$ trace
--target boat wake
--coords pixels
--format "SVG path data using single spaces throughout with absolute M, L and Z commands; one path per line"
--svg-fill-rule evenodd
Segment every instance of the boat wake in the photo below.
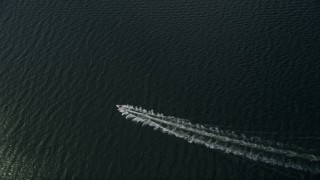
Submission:
M 128 119 L 131 119 L 135 122 L 142 123 L 143 127 L 145 125 L 153 126 L 156 131 L 158 129 L 165 133 L 184 139 L 191 143 L 195 143 L 204 145 L 209 148 L 223 151 L 223 152 L 245 157 L 252 160 L 262 162 L 273 165 L 276 165 L 288 168 L 316 173 L 320 173 L 320 156 L 306 153 L 302 148 L 295 148 L 287 146 L 283 144 L 269 141 L 264 141 L 256 137 L 247 137 L 242 134 L 238 135 L 234 133 L 220 130 L 220 129 L 192 123 L 185 119 L 176 118 L 171 116 L 167 116 L 140 108 L 128 105 L 117 105 L 118 110 Z

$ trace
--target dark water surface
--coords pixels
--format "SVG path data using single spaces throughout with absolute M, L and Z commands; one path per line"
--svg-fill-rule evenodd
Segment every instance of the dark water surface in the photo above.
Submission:
M 308 152 L 320 155 L 320 3 L 316 1 L 285 0 L 281 1 L 217 0 L 75 0 L 42 1 L 0 1 L 0 176 L 15 179 L 57 179 L 113 179 L 138 178 L 197 179 L 318 179 L 317 175 L 251 161 L 206 148 L 135 124 L 121 116 L 115 108 L 115 104 L 132 104 L 173 116 L 186 118 L 193 122 L 212 125 L 253 136 L 257 136 L 301 147 Z

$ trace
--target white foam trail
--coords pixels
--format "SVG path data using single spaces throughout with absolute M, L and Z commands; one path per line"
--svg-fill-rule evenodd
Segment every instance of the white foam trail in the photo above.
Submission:
M 163 132 L 186 140 L 193 143 L 202 144 L 210 148 L 220 150 L 226 153 L 229 153 L 247 158 L 252 160 L 294 169 L 312 172 L 313 173 L 320 173 L 320 156 L 304 153 L 297 149 L 294 150 L 287 148 L 281 143 L 273 143 L 270 141 L 262 141 L 260 138 L 254 137 L 247 138 L 244 134 L 238 135 L 233 132 L 229 132 L 223 131 L 217 128 L 209 127 L 197 124 L 192 124 L 187 120 L 152 112 L 154 110 L 148 111 L 144 109 L 127 105 L 117 105 L 119 111 L 127 118 L 131 119 L 135 122 L 141 122 L 143 126 L 148 125 L 154 127 L 155 130 L 159 129 Z

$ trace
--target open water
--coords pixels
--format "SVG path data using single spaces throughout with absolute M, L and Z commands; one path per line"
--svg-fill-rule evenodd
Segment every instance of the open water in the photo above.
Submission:
M 320 3 L 316 0 L 307 1 L 289 0 L 241 0 L 54 0 L 2 0 L 0 7 L 0 177 L 9 179 L 212 179 L 318 179 L 320 175 L 250 160 L 188 142 L 136 124 L 126 119 L 117 111 L 116 104 L 127 104 L 139 106 L 172 116 L 184 118 L 195 124 L 205 124 L 238 133 L 299 147 L 305 152 L 320 155 Z

